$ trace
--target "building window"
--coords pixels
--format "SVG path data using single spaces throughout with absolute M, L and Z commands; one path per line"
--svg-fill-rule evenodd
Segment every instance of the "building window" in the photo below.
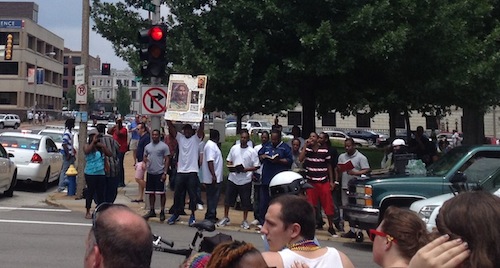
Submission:
M 0 75 L 18 75 L 18 62 L 0 62 Z
M 294 126 L 295 125 L 299 126 L 302 125 L 302 112 L 296 111 L 288 111 L 288 125 Z
M 81 63 L 81 57 L 72 57 L 72 61 L 73 65 L 80 65 Z
M 137 87 L 137 82 L 134 80 L 133 79 L 131 83 L 132 87 Z
M 69 80 L 65 79 L 63 81 L 63 88 L 68 88 L 68 81 Z
M 369 114 L 363 113 L 357 113 L 356 116 L 356 127 L 370 128 L 370 118 Z
M 64 64 L 68 64 L 69 62 L 69 56 L 64 56 L 64 61 L 63 62 Z
M 336 113 L 332 113 L 330 112 L 322 116 L 322 126 L 336 126 Z
M 132 90 L 131 93 L 131 98 L 132 100 L 136 100 L 137 98 L 137 91 L 136 90 Z
M 99 86 L 103 86 L 103 80 L 101 79 L 99 79 Z
M 91 84 L 93 86 L 97 85 L 96 84 L 96 83 L 95 79 L 92 79 Z
M 68 76 L 68 69 L 66 66 L 63 70 L 63 74 L 64 76 Z
M 434 130 L 438 129 L 437 119 L 436 116 L 425 116 L 426 120 L 426 129 L 429 129 Z
M 107 82 L 107 86 L 111 86 L 112 81 L 109 79 L 107 79 L 106 82 Z
M 129 85 L 129 80 L 124 80 L 124 86 L 128 87 Z

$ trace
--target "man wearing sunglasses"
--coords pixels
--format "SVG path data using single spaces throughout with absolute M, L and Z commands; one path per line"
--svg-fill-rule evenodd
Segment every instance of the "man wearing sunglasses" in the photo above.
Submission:
M 88 235 L 86 242 L 86 251 L 84 259 L 84 268 L 107 267 L 136 268 L 149 268 L 151 263 L 152 251 L 152 233 L 150 227 L 142 217 L 138 215 L 126 206 L 118 204 L 103 203 L 95 209 L 93 216 L 93 225 Z

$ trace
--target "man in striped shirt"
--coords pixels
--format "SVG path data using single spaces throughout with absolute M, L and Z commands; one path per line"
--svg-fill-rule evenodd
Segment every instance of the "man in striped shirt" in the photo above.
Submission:
M 326 145 L 321 145 L 318 141 L 318 133 L 312 132 L 307 140 L 305 145 L 302 149 L 299 157 L 299 161 L 303 162 L 303 166 L 306 170 L 306 177 L 308 181 L 313 187 L 312 189 L 307 189 L 307 200 L 315 207 L 317 207 L 317 202 L 319 201 L 327 216 L 329 225 L 328 232 L 334 237 L 338 237 L 333 226 L 334 206 L 331 191 L 336 187 L 338 187 L 338 183 L 333 175 L 333 169 L 331 165 L 331 156 Z

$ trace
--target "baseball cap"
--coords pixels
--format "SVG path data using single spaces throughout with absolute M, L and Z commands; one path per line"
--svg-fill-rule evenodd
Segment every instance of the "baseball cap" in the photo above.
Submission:
M 402 139 L 396 139 L 392 142 L 392 146 L 406 146 L 406 144 L 404 140 Z

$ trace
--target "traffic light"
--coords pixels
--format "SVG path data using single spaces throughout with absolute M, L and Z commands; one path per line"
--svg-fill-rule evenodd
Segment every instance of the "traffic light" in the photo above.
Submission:
M 7 37 L 5 49 L 5 54 L 4 59 L 7 60 L 12 60 L 13 42 L 13 36 L 12 34 L 8 34 Z
M 139 55 L 140 61 L 147 61 L 147 65 L 142 71 L 142 77 L 160 77 L 164 76 L 166 63 L 165 50 L 166 52 L 166 27 L 163 25 L 154 25 L 147 29 L 139 31 L 138 37 L 140 45 Z
M 101 68 L 101 75 L 109 75 L 111 74 L 111 70 L 110 63 L 102 63 Z

